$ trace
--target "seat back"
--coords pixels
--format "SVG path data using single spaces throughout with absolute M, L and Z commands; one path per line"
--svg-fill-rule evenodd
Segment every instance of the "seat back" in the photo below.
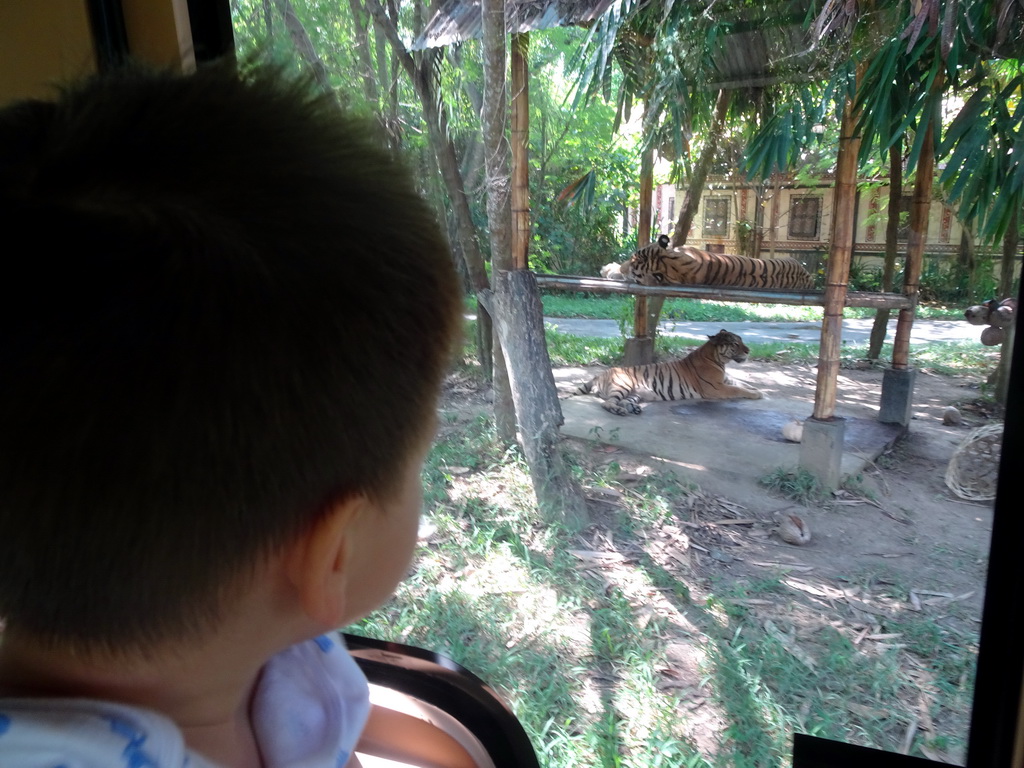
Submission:
M 464 728 L 485 752 L 494 768 L 540 768 L 535 751 L 522 725 L 499 695 L 476 675 L 445 656 L 418 647 L 347 634 L 342 635 L 351 654 L 365 674 L 371 685 L 402 694 L 436 709 L 448 717 L 431 718 L 432 724 L 445 730 L 471 753 L 478 751 L 459 734 Z M 447 728 L 445 722 L 453 722 L 461 728 Z M 477 766 L 487 766 L 482 760 L 476 759 Z

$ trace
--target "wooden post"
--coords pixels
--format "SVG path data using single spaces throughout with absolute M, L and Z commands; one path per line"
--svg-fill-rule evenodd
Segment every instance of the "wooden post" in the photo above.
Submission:
M 512 90 L 511 122 L 512 178 L 511 202 L 512 216 L 512 237 L 511 250 L 514 269 L 527 269 L 531 226 L 529 192 L 529 168 L 528 151 L 529 129 L 529 99 L 528 66 L 529 33 L 514 33 L 511 38 L 511 68 Z
M 841 342 L 843 308 L 845 303 L 852 250 L 857 169 L 857 158 L 861 139 L 855 132 L 857 117 L 854 110 L 852 98 L 848 98 L 843 111 L 837 163 L 830 248 L 826 276 L 824 318 L 822 328 L 813 418 L 821 420 L 832 419 L 835 414 L 836 392 Z
M 931 115 L 926 129 L 916 169 L 914 190 L 911 207 L 903 292 L 912 302 L 911 307 L 899 311 L 895 334 L 892 367 L 897 370 L 909 369 L 909 340 L 916 309 L 928 228 L 934 171 L 934 127 L 939 118 L 938 113 Z M 932 86 L 932 93 L 942 90 L 943 81 L 941 69 Z
M 624 365 L 640 365 L 654 362 L 654 329 L 650 328 L 648 300 L 646 296 L 637 296 L 635 300 L 633 338 L 626 340 L 624 352 Z M 637 232 L 637 242 L 639 248 L 650 243 L 653 188 L 653 146 L 648 146 L 642 153 L 639 186 L 639 206 Z

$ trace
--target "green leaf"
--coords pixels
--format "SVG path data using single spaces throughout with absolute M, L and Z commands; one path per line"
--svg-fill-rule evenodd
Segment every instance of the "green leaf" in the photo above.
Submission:
M 583 176 L 566 186 L 559 194 L 557 198 L 558 202 L 565 202 L 568 208 L 578 203 L 585 213 L 593 207 L 597 177 L 596 171 L 592 169 Z
M 963 106 L 949 127 L 942 143 L 938 150 L 938 156 L 944 156 L 962 135 L 974 127 L 978 119 L 989 107 L 988 98 L 991 90 L 987 87 L 983 87 L 973 94 Z
M 940 178 L 940 182 L 944 183 L 954 176 L 965 172 L 967 158 L 973 154 L 978 152 L 989 142 L 986 132 L 973 129 L 964 135 L 958 143 Z

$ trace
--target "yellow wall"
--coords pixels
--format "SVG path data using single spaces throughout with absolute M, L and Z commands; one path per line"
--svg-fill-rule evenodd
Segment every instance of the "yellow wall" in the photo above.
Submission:
M 121 0 L 127 36 L 133 57 L 161 67 L 171 66 L 180 67 L 185 71 L 194 71 L 195 65 L 186 0 L 163 0 L 159 3 L 152 0 Z
M 3 0 L 0 4 L 0 103 L 27 97 L 46 97 L 52 94 L 53 86 L 93 72 L 97 67 L 85 0 Z
M 54 86 L 95 72 L 97 66 L 93 39 L 85 0 L 0 0 L 0 104 L 23 98 L 52 96 Z M 188 72 L 195 68 L 186 0 L 122 0 L 125 27 L 132 56 L 155 65 L 179 67 Z

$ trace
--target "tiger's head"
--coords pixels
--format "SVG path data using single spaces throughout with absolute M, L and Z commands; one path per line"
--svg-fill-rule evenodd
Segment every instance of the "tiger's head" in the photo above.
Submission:
M 671 240 L 666 234 L 660 234 L 654 242 L 637 250 L 623 267 L 621 271 L 626 281 L 651 286 L 663 285 L 670 281 L 665 273 L 663 257 L 667 254 Z
M 658 245 L 652 244 L 635 252 L 624 271 L 627 280 L 644 285 L 655 286 L 674 284 L 687 285 L 701 282 L 694 276 L 703 263 L 703 252 L 688 246 L 681 246 L 669 249 L 660 245 L 662 239 L 668 240 L 667 236 L 660 236 Z
M 750 351 L 739 335 L 723 329 L 716 334 L 709 336 L 708 346 L 712 346 L 717 357 L 723 364 L 729 361 L 742 362 L 746 360 Z

